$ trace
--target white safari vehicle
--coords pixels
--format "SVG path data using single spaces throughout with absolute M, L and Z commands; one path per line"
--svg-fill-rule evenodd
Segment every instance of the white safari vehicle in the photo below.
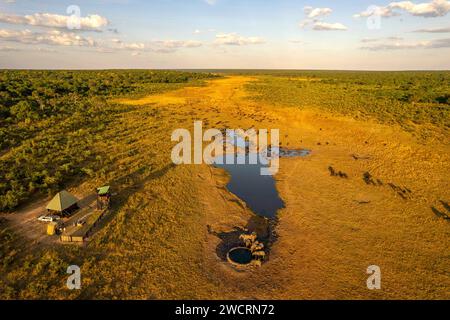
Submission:
M 54 222 L 60 220 L 60 217 L 59 216 L 51 215 L 49 216 L 43 215 L 39 217 L 38 216 L 38 221 L 45 222 Z

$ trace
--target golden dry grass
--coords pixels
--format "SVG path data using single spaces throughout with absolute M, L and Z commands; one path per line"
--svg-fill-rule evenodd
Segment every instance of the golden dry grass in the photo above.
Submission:
M 234 76 L 211 81 L 205 87 L 189 87 L 156 96 L 119 102 L 132 106 L 129 112 L 123 113 L 109 129 L 111 138 L 93 146 L 110 157 L 105 175 L 73 188 L 79 193 L 87 192 L 96 186 L 110 182 L 117 193 L 112 214 L 86 247 L 68 250 L 64 247 L 56 249 L 66 262 L 77 262 L 82 266 L 83 290 L 77 294 L 64 289 L 64 275 L 59 277 L 40 295 L 48 298 L 208 299 L 448 299 L 450 290 L 448 243 L 450 239 L 450 222 L 435 217 L 431 206 L 444 210 L 440 201 L 449 201 L 449 141 L 431 141 L 427 144 L 420 144 L 409 134 L 394 126 L 385 126 L 367 121 L 361 122 L 311 109 L 280 108 L 249 100 L 244 87 L 253 77 Z M 238 272 L 217 256 L 216 250 L 221 240 L 208 232 L 207 225 L 219 232 L 229 232 L 235 227 L 244 227 L 253 214 L 224 188 L 228 178 L 222 171 L 205 166 L 172 166 L 170 158 L 171 147 L 170 134 L 176 128 L 192 128 L 194 120 L 203 120 L 207 128 L 280 128 L 283 146 L 314 150 L 310 157 L 302 159 L 282 159 L 276 184 L 287 207 L 279 212 L 278 241 L 273 245 L 269 262 L 251 272 Z M 382 269 L 382 290 L 374 292 L 366 288 L 366 268 L 374 263 Z M 389 187 L 388 182 L 412 190 L 406 201 Z M 383 181 L 383 186 L 367 185 L 362 179 L 366 171 Z M 329 165 L 348 173 L 349 179 L 332 178 L 328 171 Z M 34 297 L 26 286 L 19 297 Z M 360 155 L 369 159 L 355 160 L 351 155 Z
M 204 298 L 387 298 L 446 298 L 450 284 L 447 272 L 449 229 L 448 222 L 436 218 L 431 209 L 440 200 L 448 199 L 448 144 L 419 145 L 410 135 L 397 128 L 332 116 L 313 110 L 299 111 L 292 108 L 280 109 L 246 100 L 242 86 L 253 78 L 233 77 L 226 79 L 211 81 L 209 86 L 200 88 L 188 88 L 166 94 L 162 101 L 170 101 L 174 97 L 184 97 L 191 103 L 181 110 L 195 110 L 195 115 L 184 123 L 189 129 L 192 125 L 189 120 L 202 118 L 213 127 L 248 128 L 254 126 L 264 128 L 281 128 L 282 143 L 291 147 L 305 147 L 313 150 L 313 155 L 307 159 L 283 159 L 277 180 L 280 192 L 288 207 L 280 212 L 280 222 L 277 230 L 280 237 L 272 249 L 271 259 L 261 270 L 245 275 L 236 272 L 215 256 L 215 249 L 220 240 L 206 233 L 205 225 L 212 225 L 214 230 L 227 231 L 236 226 L 244 227 L 251 213 L 233 202 L 220 181 L 220 172 L 211 178 L 206 167 L 176 168 L 190 173 L 192 179 L 183 179 L 193 184 L 188 193 L 189 203 L 200 198 L 200 206 L 194 209 L 198 225 L 192 226 L 201 238 L 196 241 L 190 240 L 184 252 L 199 252 L 203 246 L 202 269 L 194 268 L 185 274 L 183 264 L 189 265 L 190 258 L 180 259 L 179 276 L 189 275 L 185 281 L 179 279 L 175 283 L 198 280 L 195 297 Z M 404 200 L 387 186 L 379 187 L 365 185 L 362 177 L 367 170 L 384 182 L 409 187 L 413 192 L 410 200 Z M 383 290 L 376 292 L 368 291 L 365 285 L 367 267 L 372 264 L 380 265 L 383 273 Z M 351 177 L 348 181 L 329 176 L 327 168 L 331 165 L 345 171 Z M 367 155 L 369 160 L 353 160 L 352 154 Z M 192 274 L 193 270 L 201 271 L 195 278 Z M 173 299 L 184 295 L 167 295 Z M 212 291 L 210 278 L 214 279 Z M 370 204 L 357 204 L 366 201 Z

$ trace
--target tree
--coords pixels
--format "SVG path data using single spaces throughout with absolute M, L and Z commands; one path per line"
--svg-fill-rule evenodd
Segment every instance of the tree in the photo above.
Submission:
M 38 117 L 38 114 L 34 111 L 32 106 L 29 102 L 25 101 L 20 101 L 10 109 L 10 111 L 11 115 L 15 116 L 18 120 L 24 120 L 28 118 L 35 119 Z
M 10 115 L 8 108 L 0 104 L 0 119 L 5 119 L 9 117 Z

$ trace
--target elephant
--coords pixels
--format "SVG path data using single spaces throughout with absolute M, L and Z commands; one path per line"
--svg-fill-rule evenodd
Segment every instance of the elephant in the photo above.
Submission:
M 262 251 L 264 248 L 264 244 L 259 242 L 260 241 L 255 241 L 252 245 L 250 249 L 251 249 L 252 252 Z
M 254 258 L 264 260 L 266 256 L 266 253 L 263 251 L 255 251 L 257 252 L 253 252 L 252 254 Z
M 254 231 L 253 233 L 249 235 L 245 234 L 240 235 L 239 239 L 246 245 L 246 247 L 250 248 L 255 242 L 257 238 L 257 235 Z

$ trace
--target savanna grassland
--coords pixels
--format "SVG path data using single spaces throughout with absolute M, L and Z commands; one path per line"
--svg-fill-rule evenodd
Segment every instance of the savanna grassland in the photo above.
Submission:
M 0 219 L 0 297 L 4 299 L 341 299 L 448 299 L 450 290 L 448 246 L 450 242 L 449 205 L 450 158 L 449 123 L 450 72 L 406 72 L 396 73 L 301 71 L 234 71 L 221 74 L 162 71 L 2 71 L 0 86 L 0 209 L 3 213 Z M 272 245 L 269 259 L 260 267 L 242 273 L 225 262 L 219 251 L 223 239 L 217 236 L 246 228 L 252 230 L 255 216 L 243 202 L 225 189 L 229 178 L 224 171 L 205 165 L 173 166 L 170 156 L 173 145 L 169 135 L 177 128 L 192 129 L 195 120 L 202 120 L 205 128 L 279 128 L 282 146 L 289 148 L 306 148 L 312 150 L 310 157 L 281 159 L 280 170 L 275 177 L 278 191 L 286 206 L 279 213 L 276 227 L 277 241 Z M 63 245 L 56 242 L 49 243 L 27 231 L 27 223 L 32 223 L 55 191 L 65 188 L 80 198 L 87 197 L 96 187 L 110 183 L 115 193 L 111 211 L 85 245 Z M 67 265 L 78 264 L 82 272 L 82 291 L 69 291 L 65 286 Z M 379 265 L 382 271 L 382 290 L 370 291 L 366 286 L 368 265 Z M 332 173 L 342 171 L 347 178 Z
M 332 113 L 350 116 L 358 120 L 374 119 L 381 123 L 399 125 L 405 130 L 423 137 L 435 137 L 436 133 L 447 134 L 446 129 L 450 128 L 450 109 L 449 72 L 350 72 L 317 71 L 296 73 L 280 72 L 275 75 L 262 77 L 259 82 L 248 85 L 249 90 L 257 95 L 257 99 L 275 104 L 280 107 L 285 106 L 300 108 L 316 108 Z

